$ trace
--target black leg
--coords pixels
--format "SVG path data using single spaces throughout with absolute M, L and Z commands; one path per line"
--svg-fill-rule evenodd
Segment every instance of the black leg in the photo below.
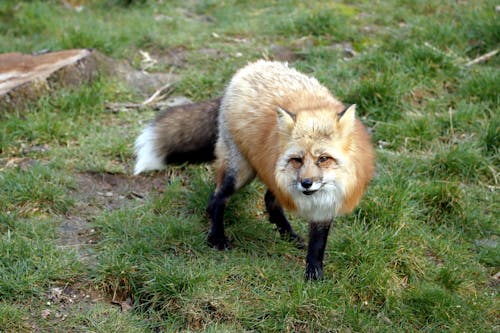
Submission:
M 310 229 L 308 250 L 306 260 L 306 265 L 305 278 L 308 280 L 317 280 L 323 278 L 323 259 L 329 231 L 330 227 L 330 222 L 324 222 L 322 223 L 310 223 Z
M 285 216 L 282 208 L 271 191 L 267 190 L 265 197 L 265 203 L 266 207 L 269 217 L 270 222 L 276 225 L 279 232 L 282 238 L 287 239 L 297 244 L 297 248 L 304 248 L 305 246 L 303 240 L 293 230 L 289 222 Z
M 224 212 L 227 200 L 235 191 L 235 181 L 233 176 L 225 176 L 219 189 L 215 191 L 212 195 L 207 208 L 207 211 L 211 219 L 211 228 L 208 235 L 208 244 L 216 249 L 223 250 L 230 248 L 229 239 L 225 236 L 224 227 Z

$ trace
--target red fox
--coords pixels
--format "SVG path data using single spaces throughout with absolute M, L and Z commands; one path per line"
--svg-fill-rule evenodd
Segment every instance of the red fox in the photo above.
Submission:
M 309 220 L 309 240 L 306 259 L 305 278 L 315 280 L 323 277 L 323 259 L 331 222 L 337 216 L 351 212 L 358 204 L 374 173 L 374 152 L 370 138 L 365 128 L 355 115 L 355 105 L 346 107 L 315 79 L 299 72 L 284 63 L 260 60 L 241 68 L 230 81 L 221 100 L 195 104 L 185 108 L 182 113 L 175 109 L 168 110 L 147 127 L 137 139 L 136 146 L 137 161 L 135 169 L 136 174 L 145 170 L 163 168 L 174 153 L 189 154 L 204 149 L 206 157 L 215 152 L 216 186 L 207 208 L 212 222 L 207 241 L 211 246 L 221 250 L 229 248 L 230 244 L 224 232 L 223 216 L 227 200 L 231 195 L 257 177 L 266 185 L 265 203 L 271 223 L 276 224 L 278 231 L 284 237 L 302 245 L 302 240 L 293 230 L 284 213 L 284 208 Z

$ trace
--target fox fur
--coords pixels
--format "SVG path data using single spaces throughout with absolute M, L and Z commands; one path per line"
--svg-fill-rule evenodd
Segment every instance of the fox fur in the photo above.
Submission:
M 141 133 L 136 142 L 137 161 L 135 173 L 164 167 L 174 153 L 184 153 L 188 151 L 205 151 L 206 157 L 215 151 L 216 187 L 207 209 L 211 217 L 211 227 L 208 237 L 209 244 L 218 249 L 227 249 L 230 243 L 224 232 L 223 215 L 227 200 L 235 192 L 257 177 L 268 187 L 265 200 L 271 223 L 275 223 L 282 236 L 301 244 L 301 239 L 293 230 L 285 216 L 283 209 L 291 211 L 307 219 L 310 224 L 309 241 L 305 275 L 307 279 L 320 279 L 323 275 L 323 257 L 331 221 L 337 216 L 351 212 L 358 204 L 374 174 L 374 153 L 370 138 L 363 124 L 355 116 L 355 104 L 347 107 L 331 95 L 328 89 L 319 83 L 316 79 L 303 74 L 283 63 L 260 60 L 249 64 L 238 71 L 230 81 L 222 98 L 205 104 L 196 104 L 162 114 Z
M 214 150 L 217 134 L 217 119 L 221 98 L 208 101 L 172 107 L 161 113 L 157 117 L 150 125 L 145 128 L 135 143 L 137 159 L 133 174 L 138 174 L 145 171 L 164 169 L 167 163 L 171 164 L 187 162 L 207 162 L 215 159 Z

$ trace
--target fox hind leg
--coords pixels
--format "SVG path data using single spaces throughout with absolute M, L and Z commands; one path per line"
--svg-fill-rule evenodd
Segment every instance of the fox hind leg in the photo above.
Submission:
M 217 171 L 216 188 L 210 199 L 207 210 L 211 220 L 211 227 L 207 239 L 210 246 L 220 250 L 230 249 L 230 245 L 229 241 L 225 234 L 224 227 L 224 213 L 227 202 L 230 196 L 250 182 L 255 176 L 255 172 L 250 165 L 239 152 L 234 144 L 229 140 L 219 140 L 216 146 L 217 164 Z
M 226 203 L 228 199 L 235 191 L 235 181 L 233 175 L 225 175 L 220 185 L 212 195 L 208 205 L 207 210 L 211 220 L 211 227 L 208 236 L 208 241 L 209 245 L 219 250 L 224 250 L 230 247 L 229 241 L 225 234 L 223 220 Z
M 270 190 L 267 190 L 265 197 L 265 203 L 266 207 L 269 217 L 270 222 L 276 225 L 281 237 L 295 243 L 298 248 L 304 248 L 305 246 L 304 242 L 301 237 L 296 234 L 293 230 L 292 227 L 286 217 L 282 208 L 277 200 Z

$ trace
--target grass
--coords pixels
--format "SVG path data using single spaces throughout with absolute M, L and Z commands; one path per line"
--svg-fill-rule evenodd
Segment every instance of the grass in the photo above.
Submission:
M 0 5 L 0 52 L 30 52 L 91 46 L 116 59 L 127 59 L 139 68 L 141 49 L 156 57 L 180 49 L 185 53 L 182 65 L 158 64 L 153 70 L 173 72 L 181 77 L 174 93 L 198 100 L 219 96 L 232 73 L 247 62 L 265 56 L 273 57 L 273 45 L 283 46 L 294 54 L 292 65 L 324 82 L 344 103 L 357 103 L 359 116 L 370 129 L 377 149 L 377 175 L 355 213 L 338 219 L 330 235 L 325 262 L 325 280 L 314 284 L 303 281 L 304 252 L 281 240 L 264 213 L 263 186 L 256 182 L 233 198 L 226 214 L 227 232 L 235 245 L 232 251 L 218 252 L 206 246 L 207 219 L 204 210 L 213 186 L 212 170 L 207 166 L 180 166 L 139 178 L 129 177 L 134 162 L 133 141 L 145 123 L 154 117 L 154 111 L 111 114 L 103 111 L 106 102 L 143 100 L 111 78 L 102 77 L 87 87 L 58 91 L 16 112 L 0 115 L 0 332 L 66 331 L 129 332 L 200 331 L 318 332 L 458 331 L 491 332 L 499 329 L 498 311 L 499 229 L 499 56 L 467 68 L 466 62 L 500 46 L 500 26 L 495 1 L 344 1 L 340 2 L 260 1 L 85 1 L 82 13 L 68 8 L 59 1 L 1 1 Z M 88 227 L 77 232 L 82 247 L 64 243 L 63 221 L 84 221 Z M 308 225 L 291 216 L 293 226 L 305 237 Z M 52 288 L 63 288 L 63 295 L 53 300 L 50 295 Z M 356 53 L 347 57 L 341 45 L 350 44 Z M 129 188 L 140 184 L 140 193 Z M 125 188 L 122 198 L 116 193 Z

